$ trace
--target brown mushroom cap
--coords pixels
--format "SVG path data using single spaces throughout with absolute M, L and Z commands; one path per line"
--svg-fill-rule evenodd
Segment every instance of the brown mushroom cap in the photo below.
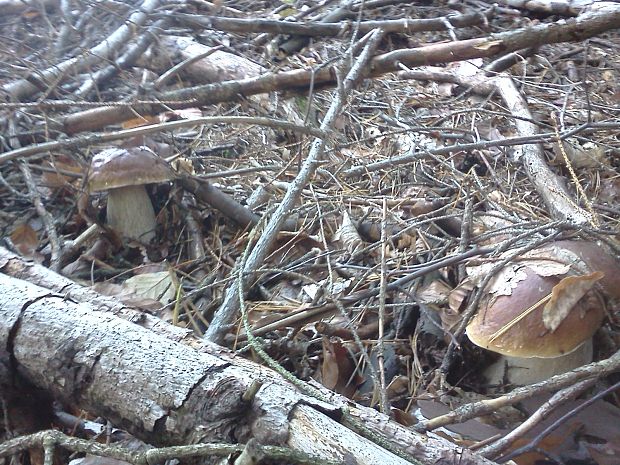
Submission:
M 91 164 L 88 181 L 89 191 L 94 192 L 108 190 L 117 188 L 171 181 L 175 175 L 165 161 L 145 146 L 126 149 L 122 148 L 113 148 L 104 150 L 94 156 Z
M 510 326 L 513 321 L 550 293 L 553 288 L 561 280 L 557 276 L 543 277 L 526 268 L 527 277 L 512 290 L 512 295 L 504 295 L 487 299 L 482 303 L 478 312 L 467 327 L 467 335 L 474 344 L 487 349 L 504 355 L 527 358 L 527 357 L 554 358 L 571 352 L 592 336 L 600 326 L 605 317 L 605 310 L 599 298 L 591 291 L 582 297 L 554 331 L 548 330 L 543 321 L 543 312 L 544 302 L 522 319 Z M 501 332 L 507 325 L 511 327 L 505 331 Z

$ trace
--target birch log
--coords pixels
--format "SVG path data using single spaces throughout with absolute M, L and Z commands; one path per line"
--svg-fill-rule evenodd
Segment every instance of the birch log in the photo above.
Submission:
M 99 311 L 115 299 L 101 297 L 97 302 L 92 291 L 78 292 L 75 284 L 70 294 L 59 289 L 48 289 L 0 272 L 0 343 L 8 350 L 4 357 L 12 357 L 12 366 L 24 378 L 58 398 L 105 417 L 145 441 L 155 445 L 173 445 L 203 442 L 244 442 L 253 437 L 263 444 L 290 446 L 298 450 L 335 460 L 353 456 L 359 464 L 403 464 L 408 463 L 348 429 L 337 421 L 341 408 L 348 400 L 326 390 L 322 391 L 332 400 L 329 404 L 307 397 L 273 371 L 241 358 L 224 348 L 196 340 L 181 329 L 152 323 L 153 317 L 117 305 L 113 311 Z M 393 443 L 424 463 L 450 465 L 489 465 L 493 463 L 434 435 L 421 435 L 394 423 L 373 409 L 350 405 L 350 412 L 365 423 L 368 428 L 384 434 Z M 38 281 L 58 284 L 69 281 L 37 265 L 28 264 L 0 247 L 0 271 L 35 276 L 46 273 L 51 276 Z M 254 379 L 264 383 L 251 403 L 244 403 L 241 398 Z M 159 333 L 135 324 L 128 320 L 145 323 Z M 72 300 L 70 295 L 86 300 L 81 302 Z

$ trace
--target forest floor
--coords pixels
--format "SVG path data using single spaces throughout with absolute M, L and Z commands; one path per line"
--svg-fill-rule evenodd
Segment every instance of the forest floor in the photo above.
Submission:
M 333 2 L 228 1 L 41 2 L 30 8 L 5 0 L 0 46 L 0 235 L 6 248 L 83 284 L 259 360 L 247 345 L 247 325 L 267 353 L 300 379 L 313 379 L 359 403 L 377 408 L 407 426 L 444 414 L 462 404 L 496 396 L 614 354 L 620 346 L 617 279 L 620 221 L 620 5 L 609 2 L 506 2 L 352 1 L 339 10 Z M 520 465 L 549 463 L 617 465 L 620 409 L 617 394 L 579 411 L 578 406 L 618 380 L 617 373 L 571 394 L 548 417 L 499 448 L 484 449 L 487 457 L 497 459 L 505 448 L 525 445 L 539 452 L 509 457 Z M 593 331 L 559 351 L 570 353 L 597 330 L 592 351 L 570 365 L 533 378 L 488 371 L 500 355 L 473 344 L 472 316 L 497 303 L 538 321 L 520 330 L 540 339 L 560 330 L 572 308 L 577 322 L 596 313 Z M 131 239 L 110 225 L 109 192 L 93 188 L 93 158 L 111 148 L 133 153 L 144 145 L 171 166 L 171 180 L 145 183 L 157 219 L 154 232 Z M 532 416 L 550 396 L 534 389 L 528 399 L 485 417 L 450 426 L 441 433 L 461 445 L 487 447 Z M 539 262 L 563 262 L 566 242 L 594 247 L 592 254 L 578 250 L 586 268 L 571 263 L 553 272 Z M 543 303 L 566 298 L 571 304 L 552 330 L 543 318 Z M 568 411 L 577 415 L 536 445 L 537 434 Z M 505 318 L 486 345 L 520 326 L 515 315 Z M 518 285 L 541 292 L 515 303 Z M 594 297 L 600 310 L 578 307 Z M 146 165 L 131 176 L 149 179 Z M 246 298 L 239 303 L 239 285 Z

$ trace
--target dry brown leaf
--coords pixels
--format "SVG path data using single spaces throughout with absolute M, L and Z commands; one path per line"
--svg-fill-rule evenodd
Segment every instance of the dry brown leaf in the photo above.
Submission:
M 463 303 L 471 292 L 475 287 L 475 283 L 471 279 L 467 278 L 456 287 L 450 292 L 448 299 L 449 306 L 453 313 L 460 313 L 463 306 Z
M 448 302 L 451 291 L 450 286 L 440 279 L 435 279 L 427 285 L 423 286 L 417 294 L 418 300 L 427 305 L 432 304 L 442 305 Z
M 332 391 L 338 383 L 340 372 L 337 359 L 336 349 L 330 341 L 326 339 L 323 339 L 323 362 L 321 368 L 321 380 L 323 385 Z
M 127 120 L 122 123 L 122 129 L 129 129 L 158 123 L 160 119 L 156 116 L 143 116 L 143 117 Z
M 599 145 L 589 142 L 582 145 L 576 140 L 568 140 L 563 142 L 562 148 L 558 143 L 554 144 L 554 150 L 556 158 L 556 162 L 563 165 L 567 163 L 563 154 L 565 153 L 569 162 L 573 168 L 594 168 L 599 166 L 603 163 L 605 155 L 605 148 Z
M 341 240 L 347 252 L 352 253 L 352 254 L 364 247 L 363 241 L 349 215 L 345 210 L 342 217 L 342 223 L 335 236 L 335 240 Z
M 348 352 L 341 342 L 323 337 L 323 362 L 321 368 L 322 384 L 326 387 L 347 397 L 351 398 L 356 390 L 356 383 L 350 381 L 354 380 L 355 367 L 349 356 Z
M 30 9 L 21 14 L 22 18 L 29 21 L 34 20 L 40 17 L 41 16 L 41 12 L 35 9 Z
M 397 408 L 392 407 L 390 414 L 395 421 L 400 424 L 404 426 L 409 427 L 413 426 L 417 421 L 415 417 L 411 414 Z
M 52 163 L 46 162 L 42 165 L 57 170 L 54 172 L 44 172 L 41 176 L 41 185 L 54 189 L 61 189 L 79 181 L 84 173 L 84 169 L 70 157 L 64 156 L 58 156 Z M 72 177 L 70 173 L 77 175 Z
M 410 234 L 406 233 L 402 234 L 398 237 L 396 247 L 399 251 L 410 250 L 413 252 L 415 252 L 417 244 L 417 235 L 414 233 Z
M 575 276 L 568 276 L 560 280 L 560 282 L 553 287 L 551 297 L 543 309 L 542 316 L 545 327 L 554 332 L 570 312 L 577 302 L 591 289 L 597 281 L 604 277 L 604 273 L 598 271 L 587 275 Z
M 130 293 L 140 297 L 158 300 L 164 305 L 175 299 L 176 293 L 176 286 L 174 281 L 174 277 L 170 271 L 165 271 L 161 272 L 157 272 L 140 274 L 127 279 L 121 286 Z
M 25 224 L 18 225 L 12 232 L 10 237 L 12 242 L 22 256 L 27 257 L 32 257 L 39 245 L 36 231 L 29 225 L 24 223 Z

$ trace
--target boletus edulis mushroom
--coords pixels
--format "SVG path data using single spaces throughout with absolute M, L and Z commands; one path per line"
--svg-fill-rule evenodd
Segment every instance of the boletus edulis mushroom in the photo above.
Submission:
M 620 287 L 618 283 L 620 263 L 616 257 L 601 245 L 590 242 L 570 241 L 558 241 L 539 248 L 511 262 L 495 276 L 486 288 L 477 313 L 467 327 L 468 337 L 474 344 L 500 354 L 500 359 L 485 372 L 486 380 L 493 384 L 509 383 L 519 385 L 529 384 L 572 369 L 592 361 L 592 337 L 606 318 L 606 303 L 611 299 L 620 299 Z M 484 268 L 480 267 L 477 273 L 484 272 Z
M 164 160 L 145 146 L 128 148 L 114 148 L 103 150 L 93 157 L 88 177 L 88 188 L 90 192 L 108 191 L 107 212 L 106 223 L 122 237 L 145 243 L 149 242 L 154 238 L 157 223 L 153 206 L 145 188 L 146 184 L 168 182 L 174 178 L 174 172 Z

